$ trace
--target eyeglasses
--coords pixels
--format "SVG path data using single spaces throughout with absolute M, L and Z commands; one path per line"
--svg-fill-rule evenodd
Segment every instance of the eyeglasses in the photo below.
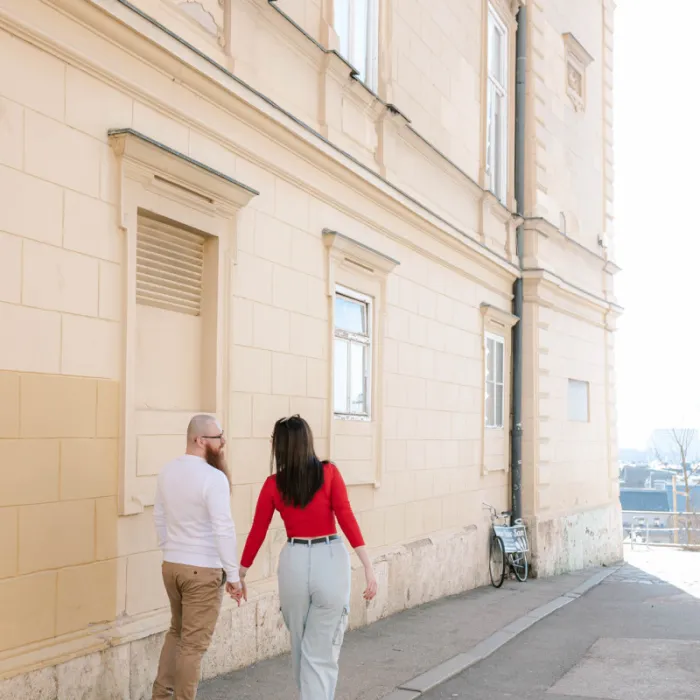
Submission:
M 222 440 L 224 437 L 224 432 L 222 431 L 219 435 L 209 436 L 201 436 L 202 439 L 215 439 Z

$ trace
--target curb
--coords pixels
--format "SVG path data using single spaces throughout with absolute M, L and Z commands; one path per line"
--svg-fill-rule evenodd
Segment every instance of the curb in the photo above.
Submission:
M 399 685 L 395 690 L 382 698 L 382 700 L 415 700 L 425 693 L 447 681 L 488 657 L 531 627 L 556 611 L 580 598 L 607 578 L 621 569 L 623 563 L 596 574 L 582 584 L 559 597 L 531 611 L 480 642 L 468 651 L 460 654 L 440 664 L 412 679 Z

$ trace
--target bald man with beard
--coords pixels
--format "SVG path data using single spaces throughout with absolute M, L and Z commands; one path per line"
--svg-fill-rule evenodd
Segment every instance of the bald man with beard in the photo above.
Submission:
M 162 574 L 172 613 L 171 625 L 165 640 L 153 689 L 152 700 L 195 700 L 199 681 L 202 657 L 209 647 L 219 613 L 224 589 L 240 604 L 243 593 L 240 581 L 235 529 L 231 514 L 230 499 L 230 479 L 226 463 L 224 432 L 214 416 L 197 414 L 188 425 L 186 453 L 164 466 L 158 477 L 154 511 L 154 518 L 163 559 Z

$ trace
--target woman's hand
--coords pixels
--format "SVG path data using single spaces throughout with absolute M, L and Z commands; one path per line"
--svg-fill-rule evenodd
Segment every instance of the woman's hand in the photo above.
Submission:
M 366 587 L 362 597 L 367 601 L 371 601 L 376 596 L 378 587 L 372 563 L 367 553 L 366 547 L 363 545 L 356 548 L 355 550 L 364 567 L 366 580 Z
M 374 572 L 372 565 L 365 567 L 366 587 L 362 597 L 367 601 L 371 601 L 377 594 L 378 586 Z

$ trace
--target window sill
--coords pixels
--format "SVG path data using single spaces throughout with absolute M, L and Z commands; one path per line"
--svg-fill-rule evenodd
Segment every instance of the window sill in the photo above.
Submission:
M 371 416 L 361 415 L 344 414 L 340 413 L 334 413 L 333 416 L 335 420 L 349 421 L 356 422 L 371 422 L 372 420 Z

